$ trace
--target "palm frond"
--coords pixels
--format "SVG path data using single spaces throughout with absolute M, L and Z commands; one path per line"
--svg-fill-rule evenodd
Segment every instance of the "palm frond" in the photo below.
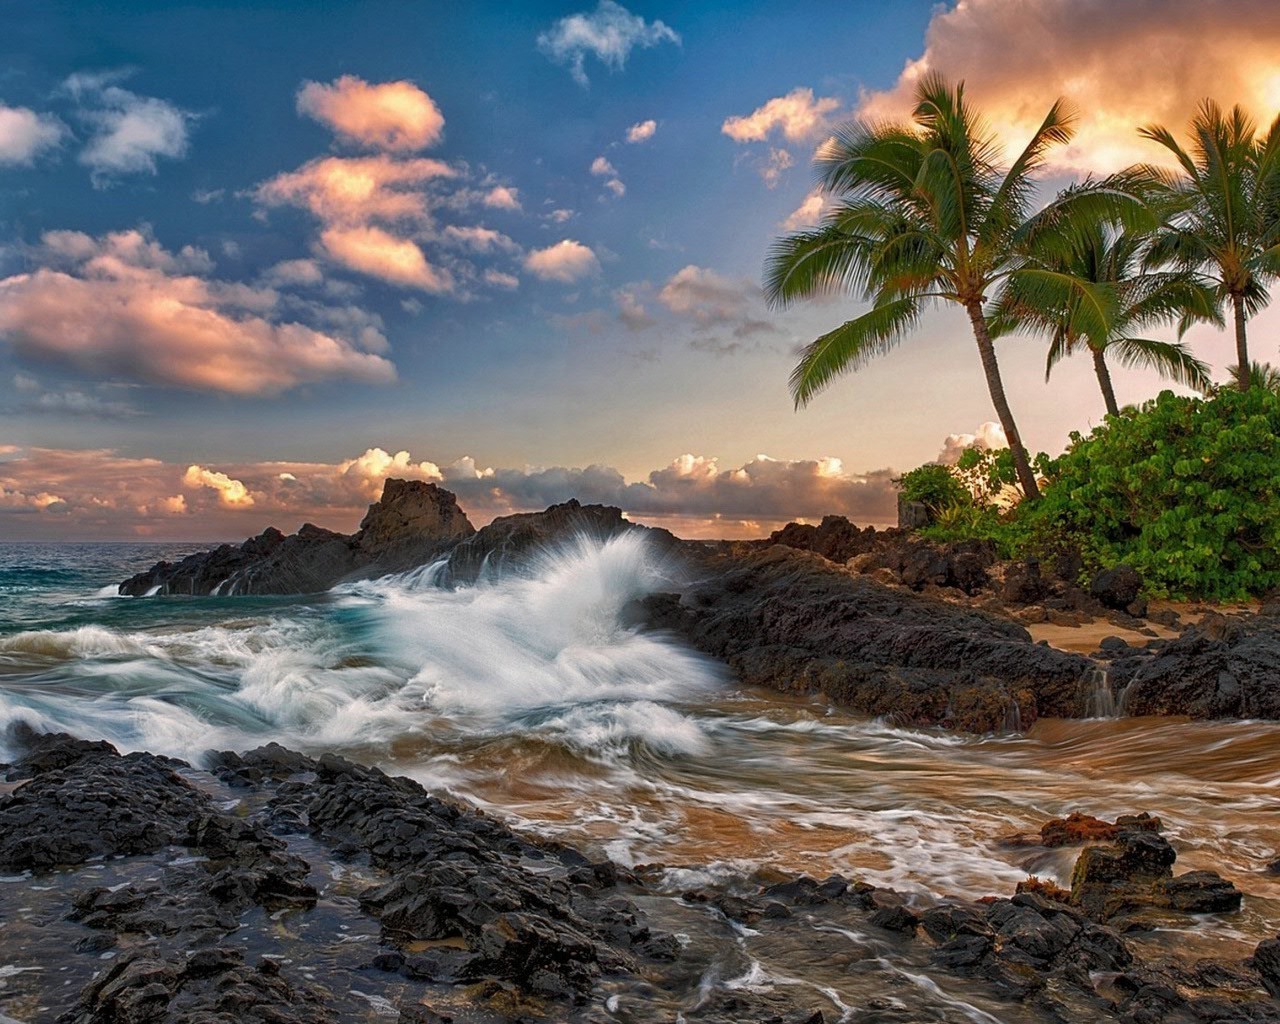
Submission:
M 1198 359 L 1181 343 L 1133 337 L 1126 337 L 1111 342 L 1106 349 L 1108 356 L 1115 356 L 1125 367 L 1144 367 L 1154 370 L 1164 377 L 1189 387 L 1203 390 L 1210 382 L 1208 367 Z
M 904 334 L 917 324 L 920 316 L 920 303 L 916 297 L 907 297 L 880 305 L 820 337 L 804 348 L 801 359 L 790 376 L 789 387 L 797 408 L 807 404 L 815 395 L 840 375 L 857 370 L 871 360 L 896 346 Z

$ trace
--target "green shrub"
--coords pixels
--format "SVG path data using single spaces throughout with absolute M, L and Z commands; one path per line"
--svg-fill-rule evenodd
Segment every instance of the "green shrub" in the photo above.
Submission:
M 1230 599 L 1259 594 L 1280 585 L 1280 395 L 1256 387 L 1247 392 L 1226 389 L 1209 399 L 1182 398 L 1167 391 L 1141 407 L 1110 418 L 1086 437 L 1073 433 L 1068 451 L 1046 467 L 1050 477 L 1040 503 L 1020 505 L 1017 515 L 1027 550 L 1074 543 L 1094 569 L 1126 562 L 1140 570 L 1152 594 Z
M 935 518 L 946 510 L 970 503 L 972 499 L 968 491 L 947 466 L 935 463 L 927 463 L 903 475 L 898 481 L 903 499 L 923 503 Z

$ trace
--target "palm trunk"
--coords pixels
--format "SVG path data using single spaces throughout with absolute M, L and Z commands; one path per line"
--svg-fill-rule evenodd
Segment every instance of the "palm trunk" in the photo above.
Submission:
M 1091 349 L 1095 372 L 1103 395 L 1107 413 L 1113 416 L 1119 416 L 1119 410 L 1113 388 L 1109 369 L 1106 364 L 1103 351 Z
M 1040 493 L 1026 450 L 1023 445 L 1005 395 L 994 348 L 980 303 L 974 302 L 966 305 L 979 351 L 991 398 L 1010 448 L 1018 479 L 1026 499 L 1034 501 L 1039 499 Z
M 1234 315 L 1234 322 L 1237 353 L 1237 381 L 1240 391 L 1248 391 L 1250 384 L 1250 365 L 1248 353 L 1246 331 L 1246 316 L 1243 295 L 1237 294 L 1232 296 Z

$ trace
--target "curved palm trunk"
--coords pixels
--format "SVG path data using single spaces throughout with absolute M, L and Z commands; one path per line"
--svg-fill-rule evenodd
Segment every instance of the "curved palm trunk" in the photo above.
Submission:
M 1250 364 L 1248 355 L 1246 331 L 1246 317 L 1243 295 L 1236 294 L 1232 296 L 1234 316 L 1235 337 L 1237 352 L 1237 381 L 1240 391 L 1248 391 L 1250 384 Z
M 980 304 L 974 302 L 966 305 L 979 351 L 991 398 L 1010 448 L 1017 475 L 1025 497 L 1029 500 L 1039 500 L 1040 493 L 1026 450 L 1023 445 L 1005 395 L 993 345 Z
M 1107 413 L 1113 416 L 1119 416 L 1119 410 L 1113 388 L 1109 370 L 1105 362 L 1104 354 L 1101 350 L 1091 349 L 1095 372 L 1103 395 Z

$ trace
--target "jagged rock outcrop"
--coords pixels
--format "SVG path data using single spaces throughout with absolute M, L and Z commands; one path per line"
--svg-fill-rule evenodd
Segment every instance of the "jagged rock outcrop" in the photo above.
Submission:
M 913 724 L 949 724 L 978 732 L 1028 726 L 1037 716 L 1080 716 L 1084 711 L 1089 660 L 1032 643 L 1025 629 L 1009 620 L 891 588 L 838 567 L 815 555 L 778 545 L 744 554 L 712 554 L 699 565 L 699 580 L 680 594 L 655 595 L 644 602 L 650 623 L 677 633 L 700 650 L 727 661 L 744 683 L 803 693 L 817 692 L 851 708 Z
M 1114 652 L 1109 673 L 1110 687 L 1122 699 L 1127 715 L 1188 715 L 1195 718 L 1247 718 L 1280 719 L 1280 617 L 1266 616 L 1237 617 L 1208 612 L 1198 623 L 1190 626 L 1178 637 L 1143 648 L 1128 647 Z
M 642 531 L 651 543 L 664 547 L 673 547 L 681 543 L 666 530 L 640 526 L 627 520 L 619 508 L 600 505 L 582 505 L 575 498 L 540 512 L 514 514 L 497 518 L 452 549 L 440 580 L 446 583 L 470 583 L 487 574 L 524 571 L 549 550 L 580 537 L 602 541 L 631 531 Z
M 451 492 L 429 482 L 387 479 L 380 500 L 371 505 L 357 532 L 348 536 L 307 523 L 288 537 L 273 527 L 237 546 L 228 544 L 189 556 L 176 563 L 162 562 L 120 584 L 120 593 L 127 595 L 289 594 L 321 592 L 346 579 L 396 572 L 423 564 L 475 531 Z

